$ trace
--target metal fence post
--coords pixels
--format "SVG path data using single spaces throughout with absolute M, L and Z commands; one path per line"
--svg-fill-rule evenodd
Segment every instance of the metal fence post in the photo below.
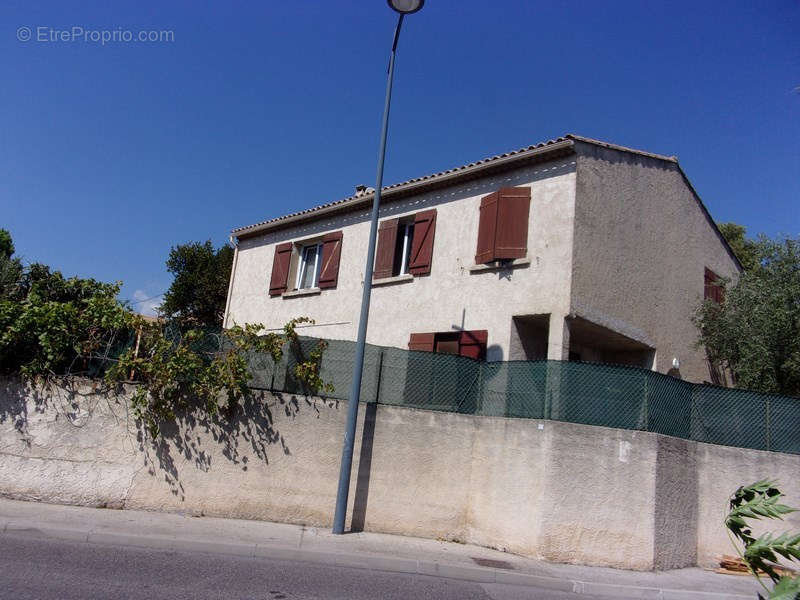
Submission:
M 644 374 L 643 397 L 643 431 L 649 431 L 649 376 L 650 372 L 645 370 Z
M 478 388 L 476 400 L 476 414 L 483 414 L 484 396 L 484 377 L 483 373 L 486 362 L 477 362 L 475 363 L 478 367 Z
M 551 390 L 549 385 L 550 371 L 550 363 L 547 359 L 545 363 L 544 375 L 545 379 L 544 384 L 544 392 L 543 415 L 543 419 L 548 420 L 550 419 Z
M 380 397 L 382 378 L 383 364 L 384 352 L 384 348 L 380 347 L 377 375 L 377 380 L 375 388 L 375 403 L 378 404 Z

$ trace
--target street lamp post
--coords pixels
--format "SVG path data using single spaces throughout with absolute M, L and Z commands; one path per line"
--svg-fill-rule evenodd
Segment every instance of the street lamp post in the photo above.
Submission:
M 367 326 L 368 321 L 379 211 L 384 165 L 396 49 L 404 16 L 419 11 L 424 4 L 424 0 L 388 0 L 389 4 L 399 15 L 394 34 L 388 70 L 385 101 L 378 155 L 377 177 L 372 208 L 370 232 L 365 271 L 352 383 L 349 398 L 347 419 L 342 454 L 333 528 L 332 533 L 337 534 L 344 533 L 349 490 L 357 419 L 363 368 Z

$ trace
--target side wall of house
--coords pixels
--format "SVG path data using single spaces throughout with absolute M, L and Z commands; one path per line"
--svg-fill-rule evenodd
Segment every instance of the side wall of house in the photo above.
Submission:
M 779 479 L 788 505 L 800 506 L 800 456 L 708 445 L 643 432 L 556 422 L 462 415 L 363 403 L 360 408 L 348 515 L 354 529 L 468 542 L 553 561 L 643 569 L 713 564 L 715 555 L 731 552 L 722 521 L 727 496 L 739 486 L 764 477 Z M 27 387 L 15 379 L 0 379 L 0 496 L 65 504 L 184 512 L 329 527 L 332 521 L 347 403 L 281 394 L 256 393 L 231 419 L 201 421 L 185 414 L 154 443 L 143 437 L 127 410 L 131 387 L 117 394 L 95 390 L 92 382 L 48 389 Z M 793 513 L 780 529 L 800 528 L 800 513 Z M 775 527 L 773 522 L 761 522 L 756 532 Z
M 577 142 L 578 159 L 571 310 L 575 315 L 624 334 L 656 349 L 655 368 L 661 372 L 671 371 L 673 358 L 679 358 L 681 378 L 699 382 L 710 379 L 703 351 L 694 347 L 698 333 L 690 318 L 703 298 L 705 266 L 724 278 L 738 276 L 737 266 L 675 163 Z
M 373 287 L 368 336 L 368 343 L 406 348 L 411 333 L 488 329 L 488 360 L 508 360 L 513 315 L 558 313 L 566 316 L 568 309 L 575 178 L 575 156 L 524 168 L 392 202 L 382 207 L 380 218 L 408 215 L 436 207 L 437 215 L 431 274 L 392 284 Z M 227 323 L 260 322 L 277 329 L 291 318 L 303 315 L 315 319 L 317 325 L 303 330 L 304 334 L 332 339 L 355 340 L 369 230 L 369 212 L 365 210 L 309 223 L 240 241 Z M 504 271 L 471 272 L 476 251 L 480 200 L 485 195 L 506 186 L 530 186 L 532 191 L 528 237 L 528 265 Z M 314 296 L 269 297 L 268 289 L 276 243 L 298 241 L 336 230 L 343 230 L 342 252 L 337 287 Z

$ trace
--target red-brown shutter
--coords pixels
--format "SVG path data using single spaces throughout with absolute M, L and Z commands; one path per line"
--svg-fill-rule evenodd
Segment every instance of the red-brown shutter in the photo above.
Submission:
M 527 242 L 531 191 L 530 187 L 514 187 L 512 188 L 500 188 L 499 193 L 499 200 L 497 204 L 497 222 L 495 239 L 494 260 L 524 258 L 527 254 Z
M 323 238 L 322 243 L 322 267 L 320 272 L 318 285 L 320 289 L 333 288 L 337 286 L 343 234 L 342 231 L 327 233 Z
M 409 350 L 433 352 L 434 350 L 434 343 L 435 333 L 411 333 L 408 345 Z
M 269 288 L 269 296 L 278 296 L 284 293 L 287 289 L 287 284 L 293 244 L 290 241 L 285 243 L 279 244 L 275 247 L 275 251 Z
M 459 355 L 479 360 L 485 359 L 488 336 L 487 330 L 474 330 L 470 331 L 461 331 L 459 335 Z
M 714 274 L 711 270 L 706 267 L 704 270 L 704 300 L 711 299 L 713 293 L 712 290 L 713 284 L 716 278 Z
M 409 272 L 414 275 L 422 275 L 430 273 L 433 253 L 435 229 L 437 212 L 435 208 L 427 211 L 418 212 L 415 216 L 411 253 L 409 264 Z
M 720 279 L 718 275 L 708 268 L 706 266 L 704 273 L 704 299 L 709 300 L 709 299 L 719 304 L 724 303 L 724 287 L 717 281 Z
M 475 259 L 476 264 L 484 264 L 495 260 L 494 253 L 497 218 L 499 193 L 495 192 L 486 196 L 481 199 L 480 208 L 477 247 Z
M 395 246 L 396 248 L 399 219 L 395 218 L 382 221 L 379 226 L 377 243 L 376 258 L 373 275 L 373 279 L 378 279 L 391 277 L 393 273 Z

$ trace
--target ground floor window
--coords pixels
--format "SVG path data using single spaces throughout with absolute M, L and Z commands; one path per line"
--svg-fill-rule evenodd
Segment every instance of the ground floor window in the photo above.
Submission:
M 487 330 L 471 330 L 467 331 L 433 332 L 429 333 L 412 333 L 408 345 L 410 350 L 424 351 L 458 355 L 485 361 L 488 336 Z

